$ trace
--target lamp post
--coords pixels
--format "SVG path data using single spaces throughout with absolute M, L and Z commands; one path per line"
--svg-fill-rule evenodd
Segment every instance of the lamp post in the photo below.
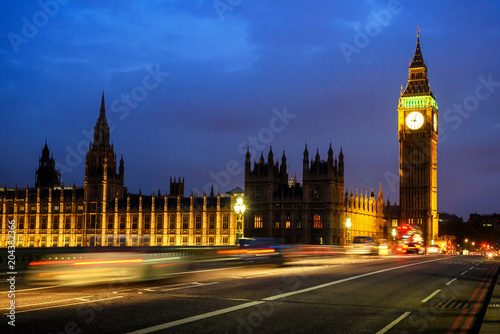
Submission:
M 392 229 L 393 244 L 394 245 L 395 244 L 395 240 L 396 234 L 397 233 L 395 228 Z
M 350 242 L 350 234 L 351 222 L 350 218 L 347 218 L 346 222 L 347 234 L 347 244 L 351 243 Z
M 234 206 L 234 210 L 237 215 L 237 231 L 236 238 L 237 240 L 242 238 L 243 237 L 242 228 L 242 216 L 245 211 L 245 206 L 243 203 L 243 198 L 239 197 L 238 197 Z

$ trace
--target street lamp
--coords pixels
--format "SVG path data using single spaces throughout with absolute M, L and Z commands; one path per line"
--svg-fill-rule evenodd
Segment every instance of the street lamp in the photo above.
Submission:
M 239 197 L 238 197 L 234 206 L 234 210 L 237 215 L 237 231 L 236 238 L 237 240 L 241 239 L 243 235 L 242 230 L 242 215 L 244 214 L 245 210 L 245 206 L 243 203 L 243 198 Z
M 397 233 L 395 228 L 392 229 L 393 245 L 395 242 L 396 233 Z
M 347 218 L 346 222 L 347 234 L 347 242 L 349 245 L 350 241 L 350 234 L 351 222 L 350 218 Z

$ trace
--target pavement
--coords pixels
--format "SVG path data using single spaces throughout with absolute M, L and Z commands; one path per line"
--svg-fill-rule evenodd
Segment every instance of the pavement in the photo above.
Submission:
M 484 317 L 484 319 L 480 329 L 479 334 L 500 334 L 500 275 L 498 275 L 496 281 L 494 289 Z

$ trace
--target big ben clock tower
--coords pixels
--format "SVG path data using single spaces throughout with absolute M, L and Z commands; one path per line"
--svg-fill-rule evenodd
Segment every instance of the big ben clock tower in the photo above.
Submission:
M 434 97 L 430 90 L 427 75 L 427 69 L 421 52 L 418 31 L 416 48 L 414 56 L 409 68 L 409 75 L 407 87 L 401 94 L 398 109 L 398 118 L 400 193 L 401 223 L 420 226 L 423 232 L 424 242 L 428 246 L 438 235 L 437 190 L 437 175 L 438 107 Z

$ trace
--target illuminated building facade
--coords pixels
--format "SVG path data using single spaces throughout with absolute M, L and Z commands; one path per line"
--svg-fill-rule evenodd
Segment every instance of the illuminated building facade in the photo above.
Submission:
M 36 175 L 36 187 L 21 189 L 4 187 L 0 189 L 0 215 L 2 232 L 0 236 L 0 247 L 6 247 L 8 243 L 8 221 L 16 220 L 15 247 L 53 247 L 143 245 L 160 246 L 203 245 L 227 245 L 236 243 L 237 219 L 233 209 L 237 193 L 213 194 L 184 197 L 184 179 L 170 179 L 170 195 L 163 195 L 159 192 L 155 195 L 130 194 L 124 186 L 124 161 L 122 156 L 118 164 L 118 174 L 116 170 L 116 156 L 109 139 L 109 127 L 107 123 L 103 94 L 100 112 L 94 131 L 94 139 L 86 155 L 84 187 L 62 186 L 60 182 L 60 174 L 46 144 L 43 149 Z
M 309 159 L 309 153 L 306 145 L 303 156 L 303 167 L 302 184 L 298 183 L 295 178 L 288 176 L 285 151 L 281 158 L 281 163 L 275 162 L 272 148 L 270 148 L 266 162 L 262 152 L 258 161 L 254 162 L 252 167 L 250 151 L 247 149 L 245 165 L 245 201 L 247 205 L 245 216 L 245 237 L 267 237 L 277 238 L 287 243 L 344 244 L 347 240 L 349 231 L 351 236 L 357 235 L 372 236 L 378 239 L 387 238 L 390 203 L 384 204 L 381 187 L 376 199 L 373 189 L 369 194 L 344 192 L 344 156 L 341 149 L 338 158 L 334 156 L 331 144 L 326 161 L 321 159 L 318 151 L 313 159 Z M 352 226 L 348 229 L 346 224 L 348 218 Z
M 405 90 L 401 92 L 398 109 L 399 159 L 401 223 L 415 225 L 421 227 L 424 235 L 424 243 L 428 245 L 438 237 L 437 188 L 437 153 L 438 131 L 438 107 L 434 95 L 430 90 L 427 75 L 427 69 L 421 51 L 418 33 L 417 38 L 417 44 L 414 56 L 409 66 L 409 78 Z

